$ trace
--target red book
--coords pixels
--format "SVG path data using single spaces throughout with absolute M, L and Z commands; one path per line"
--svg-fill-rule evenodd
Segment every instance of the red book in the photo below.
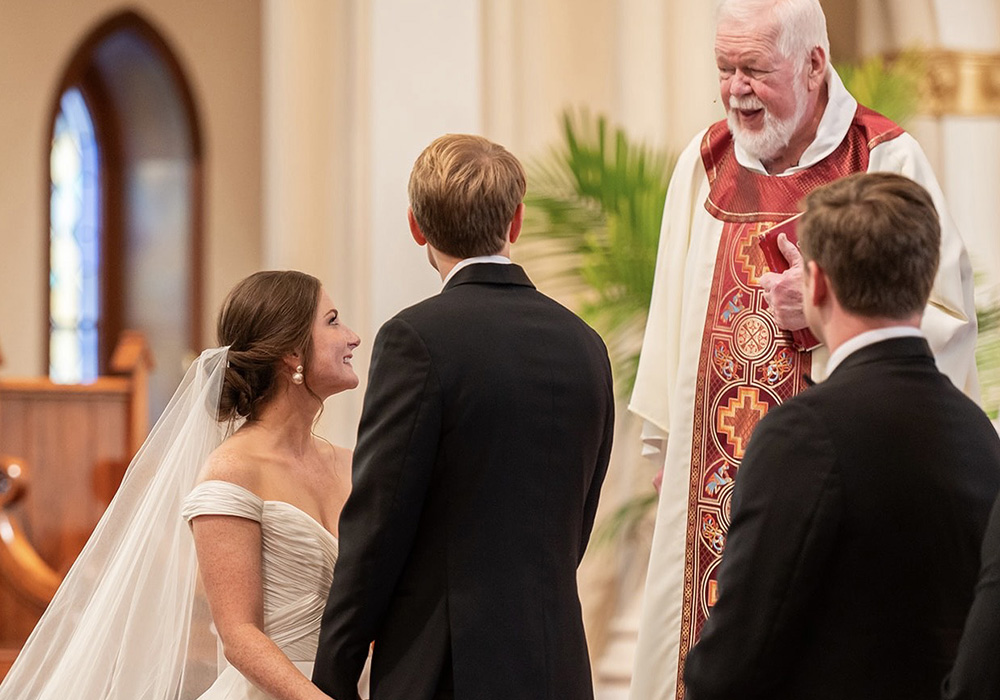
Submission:
M 800 213 L 762 232 L 759 236 L 757 242 L 764 257 L 770 272 L 781 273 L 787 270 L 790 266 L 778 246 L 778 236 L 784 232 L 788 241 L 797 246 L 796 221 L 802 215 Z M 810 351 L 818 347 L 822 344 L 813 334 L 808 327 L 791 331 L 794 347 L 800 351 Z

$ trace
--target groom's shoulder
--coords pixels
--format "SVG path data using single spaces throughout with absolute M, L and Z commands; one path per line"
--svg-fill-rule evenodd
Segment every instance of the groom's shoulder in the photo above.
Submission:
M 607 347 L 600 334 L 574 312 L 535 289 L 522 288 L 518 294 L 490 295 L 486 298 L 456 290 L 425 299 L 400 311 L 383 323 L 375 338 L 375 346 L 403 349 L 408 353 L 452 356 L 456 348 L 474 348 L 483 342 L 505 347 L 509 344 L 541 343 L 568 360 L 576 358 L 585 363 L 609 364 Z
M 434 296 L 416 303 L 399 311 L 382 323 L 376 336 L 376 341 L 381 341 L 391 337 L 400 338 L 411 337 L 418 342 L 425 343 L 429 337 L 433 337 L 436 326 L 441 323 L 443 316 L 439 302 L 440 296 Z
M 410 305 L 399 311 L 385 323 L 399 322 L 419 325 L 439 317 L 449 304 L 442 304 L 443 295 L 439 294 Z
M 532 287 L 504 287 L 488 285 L 463 285 L 420 301 L 398 312 L 389 321 L 397 320 L 419 326 L 426 325 L 461 323 L 473 319 L 482 320 L 495 319 L 506 324 L 528 317 L 535 319 L 541 317 L 548 322 L 575 327 L 586 332 L 594 333 L 590 326 L 574 312 L 556 300 Z

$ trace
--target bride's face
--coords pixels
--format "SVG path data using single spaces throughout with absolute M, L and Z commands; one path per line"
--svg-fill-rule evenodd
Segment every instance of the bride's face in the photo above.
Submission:
M 357 387 L 359 380 L 351 364 L 353 351 L 360 343 L 360 337 L 344 324 L 339 317 L 339 313 L 326 291 L 321 289 L 312 336 L 313 345 L 311 356 L 305 371 L 308 384 L 315 393 L 324 398 L 341 391 Z

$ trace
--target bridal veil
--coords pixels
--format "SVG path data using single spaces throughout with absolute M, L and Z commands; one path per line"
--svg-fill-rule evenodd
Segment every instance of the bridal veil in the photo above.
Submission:
M 130 464 L 117 493 L 0 687 L 0 700 L 67 700 L 185 700 L 196 697 L 214 681 L 219 671 L 217 644 L 204 594 L 199 593 L 196 555 L 190 529 L 181 516 L 182 506 L 209 454 L 224 440 L 229 426 L 216 420 L 226 364 L 227 348 L 205 350 L 186 374 L 173 398 Z

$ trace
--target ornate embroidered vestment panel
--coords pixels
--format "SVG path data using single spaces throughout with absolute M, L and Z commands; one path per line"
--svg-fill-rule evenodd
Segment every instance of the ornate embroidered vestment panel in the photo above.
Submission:
M 806 388 L 803 376 L 811 370 L 811 353 L 795 350 L 789 333 L 778 329 L 766 308 L 758 278 L 768 269 L 756 241 L 761 232 L 798 212 L 798 204 L 810 190 L 846 175 L 867 170 L 870 150 L 879 143 L 897 137 L 903 130 L 884 117 L 860 105 L 846 137 L 836 150 L 816 165 L 791 175 L 776 177 L 749 171 L 737 162 L 730 133 L 724 120 L 710 127 L 702 142 L 702 159 L 711 188 L 705 207 L 712 216 L 723 223 L 702 339 L 695 396 L 686 539 L 685 575 L 677 698 L 683 697 L 683 662 L 717 598 L 716 573 L 726 541 L 734 482 L 753 429 L 768 410 Z

